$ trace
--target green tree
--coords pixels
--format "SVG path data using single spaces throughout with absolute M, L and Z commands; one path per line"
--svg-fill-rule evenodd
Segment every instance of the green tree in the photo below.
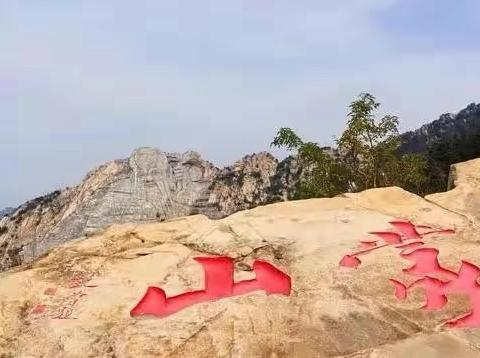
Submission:
M 443 191 L 447 190 L 448 179 L 451 165 L 457 163 L 477 158 L 480 156 L 480 125 L 473 122 L 463 134 L 458 134 L 454 136 L 446 136 L 437 138 L 427 145 L 427 161 L 428 183 L 426 187 L 428 193 Z
M 347 127 L 341 136 L 337 141 L 338 148 L 344 156 L 344 160 L 351 169 L 353 175 L 352 179 L 359 189 L 373 188 L 385 185 L 384 180 L 385 176 L 386 164 L 396 159 L 396 150 L 400 143 L 398 128 L 398 117 L 390 115 L 386 115 L 377 122 L 375 118 L 375 112 L 380 105 L 372 95 L 367 93 L 362 93 L 359 98 L 351 103 L 347 123 Z
M 291 151 L 296 151 L 297 157 L 302 165 L 303 171 L 302 179 L 298 184 L 296 190 L 295 199 L 301 199 L 315 197 L 331 197 L 348 190 L 348 177 L 345 165 L 337 160 L 329 156 L 317 143 L 311 142 L 304 142 L 291 128 L 280 128 L 271 144 L 272 146 L 285 148 Z
M 448 188 L 447 187 L 448 178 L 451 164 L 463 161 L 458 151 L 461 145 L 460 141 L 455 140 L 451 138 L 447 138 L 434 142 L 429 145 L 427 154 L 428 160 L 428 170 L 429 176 L 428 193 L 444 191 Z
M 398 130 L 399 118 L 389 114 L 376 121 L 375 114 L 380 105 L 372 95 L 364 92 L 350 104 L 346 129 L 336 142 L 341 158 L 330 157 L 317 143 L 303 141 L 291 128 L 281 128 L 271 144 L 272 146 L 283 147 L 291 151 L 295 150 L 300 161 L 305 168 L 303 179 L 299 184 L 298 191 L 298 198 L 332 196 L 348 191 L 358 191 L 370 188 L 392 185 L 396 185 L 420 193 L 424 190 L 426 179 L 425 173 L 426 163 L 425 159 L 418 155 L 412 155 L 398 156 L 397 151 L 400 141 Z
M 428 176 L 426 175 L 427 169 L 427 162 L 423 156 L 415 154 L 407 154 L 398 158 L 394 158 L 386 162 L 384 166 L 383 179 L 382 186 L 399 186 L 408 191 L 416 193 L 420 195 L 424 195 L 430 192 L 428 184 Z

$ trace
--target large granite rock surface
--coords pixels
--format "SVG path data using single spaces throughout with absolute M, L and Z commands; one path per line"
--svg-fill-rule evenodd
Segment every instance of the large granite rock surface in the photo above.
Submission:
M 53 247 L 76 238 L 87 236 L 112 224 L 134 222 L 159 222 L 169 218 L 197 214 L 202 214 L 214 219 L 224 217 L 234 212 L 274 201 L 289 199 L 298 178 L 300 170 L 296 165 L 290 165 L 291 159 L 279 163 L 272 155 L 265 153 L 249 155 L 231 166 L 221 169 L 202 159 L 198 153 L 191 151 L 182 154 L 163 152 L 155 148 L 141 148 L 134 151 L 128 159 L 112 161 L 91 171 L 79 185 L 54 192 L 27 202 L 6 217 L 0 218 L 0 271 L 32 260 Z
M 471 304 L 462 295 L 448 295 L 448 304 L 441 308 L 429 311 L 420 309 L 425 299 L 423 288 L 417 288 L 403 301 L 395 297 L 390 279 L 405 280 L 408 276 L 401 270 L 411 265 L 392 244 L 358 256 L 362 262 L 357 268 L 339 266 L 339 261 L 362 241 L 378 237 L 368 232 L 394 230 L 388 222 L 400 219 L 409 220 L 423 230 L 454 229 L 456 234 L 434 233 L 424 237 L 425 246 L 439 249 L 439 263 L 453 272 L 458 272 L 462 259 L 480 265 L 479 229 L 465 216 L 397 188 L 385 188 L 329 199 L 317 199 L 279 203 L 240 212 L 220 220 L 211 220 L 202 215 L 170 219 L 162 223 L 115 225 L 86 239 L 72 241 L 54 248 L 37 260 L 0 274 L 0 356 L 7 357 L 361 357 L 367 358 L 390 357 L 480 357 L 480 329 L 449 328 L 444 322 L 469 311 Z M 202 268 L 194 257 L 228 256 L 235 260 L 235 283 L 256 278 L 251 269 L 254 260 L 265 260 L 291 277 L 292 287 L 291 295 L 267 294 L 261 291 L 195 304 L 166 317 L 131 317 L 129 313 L 150 286 L 162 288 L 169 297 L 185 292 L 204 289 Z

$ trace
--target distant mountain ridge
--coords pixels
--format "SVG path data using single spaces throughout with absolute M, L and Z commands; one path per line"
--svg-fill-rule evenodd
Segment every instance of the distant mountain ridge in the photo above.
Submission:
M 182 154 L 163 152 L 155 148 L 139 148 L 128 158 L 109 162 L 89 172 L 79 185 L 50 193 L 26 202 L 9 215 L 0 219 L 0 271 L 30 261 L 52 248 L 70 240 L 88 235 L 115 223 L 160 221 L 186 215 L 202 214 L 214 219 L 224 217 L 237 211 L 276 201 L 290 199 L 300 171 L 294 158 L 288 158 L 280 162 L 269 153 L 263 152 L 246 156 L 232 165 L 221 169 L 202 159 L 198 153 L 189 151 Z
M 453 164 L 468 161 L 480 157 L 480 104 L 472 103 L 456 114 L 447 113 L 440 116 L 439 119 L 427 124 L 416 130 L 405 133 L 401 136 L 403 142 L 399 149 L 400 154 L 413 153 L 419 153 L 424 155 L 427 160 L 427 167 L 428 179 L 424 189 L 424 193 L 433 193 L 447 190 L 451 167 Z
M 473 133 L 480 132 L 480 104 L 472 103 L 456 114 L 448 113 L 442 115 L 438 119 L 424 125 L 418 129 L 413 131 L 409 131 L 401 135 L 402 140 L 402 144 L 399 149 L 401 153 L 426 153 L 433 144 L 440 141 L 451 140 L 463 140 Z
M 155 148 L 138 148 L 129 158 L 112 161 L 92 170 L 79 185 L 50 193 L 27 202 L 15 209 L 7 208 L 0 212 L 0 271 L 32 260 L 52 248 L 72 239 L 84 237 L 115 223 L 161 221 L 180 216 L 202 214 L 215 219 L 224 217 L 238 211 L 274 202 L 292 199 L 295 195 L 296 186 L 302 175 L 302 169 L 296 158 L 292 156 L 280 161 L 267 152 L 248 155 L 230 166 L 219 169 L 192 150 L 184 153 L 167 153 Z M 473 103 L 456 114 L 442 114 L 440 118 L 417 129 L 401 135 L 402 141 L 400 153 L 423 153 L 431 156 L 429 161 L 441 192 L 446 190 L 448 173 L 450 164 L 472 159 L 476 152 L 480 157 L 480 140 L 476 146 L 475 132 L 480 137 L 480 104 Z M 339 155 L 335 148 L 325 148 L 325 152 L 334 157 Z M 460 150 L 467 143 L 469 150 Z

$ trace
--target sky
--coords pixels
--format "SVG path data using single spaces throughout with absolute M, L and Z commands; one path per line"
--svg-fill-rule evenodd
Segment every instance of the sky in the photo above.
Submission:
M 268 146 L 279 127 L 286 126 L 294 129 L 305 139 L 329 146 L 344 128 L 348 105 L 360 92 L 371 92 L 382 103 L 381 112 L 399 115 L 401 131 L 416 128 L 446 112 L 456 112 L 472 102 L 480 102 L 480 0 L 222 0 L 76 0 L 0 0 L 0 207 L 13 206 L 53 190 L 78 183 L 90 169 L 109 160 L 128 157 L 135 147 L 154 146 L 168 152 L 194 150 L 218 166 L 227 165 L 247 154 L 272 149 Z M 280 158 L 285 152 L 271 151 Z

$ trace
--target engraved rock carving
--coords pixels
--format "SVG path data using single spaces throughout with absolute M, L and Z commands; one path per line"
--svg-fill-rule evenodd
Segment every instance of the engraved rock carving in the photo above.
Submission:
M 390 221 L 396 231 L 386 231 L 370 232 L 384 242 L 378 245 L 378 241 L 362 241 L 359 249 L 355 252 L 344 256 L 339 263 L 343 267 L 357 268 L 362 264 L 358 256 L 366 254 L 373 250 L 388 246 L 393 246 L 401 250 L 399 255 L 412 263 L 409 267 L 403 269 L 403 272 L 416 278 L 414 282 L 408 285 L 396 279 L 389 279 L 394 288 L 394 296 L 401 301 L 407 299 L 409 290 L 416 287 L 423 287 L 426 301 L 421 308 L 425 310 L 439 310 L 447 304 L 449 294 L 459 294 L 466 295 L 470 302 L 470 311 L 463 315 L 449 320 L 443 324 L 451 327 L 472 328 L 480 328 L 480 286 L 478 282 L 480 275 L 480 269 L 477 265 L 461 259 L 461 265 L 457 272 L 443 267 L 438 260 L 439 250 L 431 247 L 424 247 L 423 238 L 430 234 L 452 234 L 456 231 L 449 229 L 434 230 L 430 226 L 420 225 L 416 226 L 408 221 Z

